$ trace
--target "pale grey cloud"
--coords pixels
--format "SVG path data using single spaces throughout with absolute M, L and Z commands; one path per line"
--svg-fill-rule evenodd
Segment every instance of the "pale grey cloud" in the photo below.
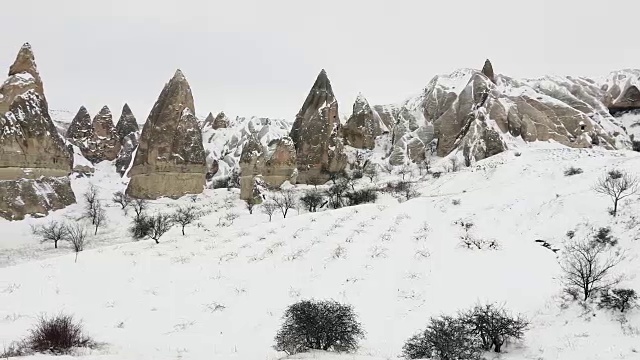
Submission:
M 127 101 L 141 121 L 145 118 L 163 85 L 178 67 L 182 69 L 192 85 L 198 114 L 223 110 L 233 114 L 293 117 L 301 105 L 317 73 L 323 68 L 327 70 L 341 105 L 341 112 L 349 112 L 352 102 L 360 90 L 373 103 L 396 102 L 421 89 L 434 75 L 465 67 L 480 68 L 486 57 L 491 59 L 497 72 L 520 77 L 533 77 L 545 74 L 604 75 L 610 70 L 640 66 L 640 49 L 633 37 L 636 32 L 633 16 L 640 6 L 631 0 L 588 1 L 566 0 L 517 1 L 513 0 L 439 1 L 327 0 L 320 2 L 293 0 L 237 0 L 233 1 L 203 0 L 110 0 L 100 2 L 84 0 L 21 0 L 3 4 L 0 21 L 4 30 L 0 42 L 0 68 L 7 70 L 22 42 L 31 41 L 35 51 L 51 108 L 75 110 L 84 103 L 93 114 L 105 103 L 116 112 Z

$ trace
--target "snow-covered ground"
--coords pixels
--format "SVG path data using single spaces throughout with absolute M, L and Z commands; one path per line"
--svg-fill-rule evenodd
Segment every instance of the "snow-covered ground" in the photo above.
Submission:
M 383 194 L 377 203 L 315 213 L 292 211 L 286 219 L 275 213 L 272 223 L 258 208 L 250 216 L 234 190 L 208 190 L 197 196 L 195 203 L 209 213 L 182 233 L 174 227 L 156 244 L 150 240 L 131 242 L 126 232 L 130 217 L 109 201 L 112 193 L 126 187 L 107 161 L 96 166 L 96 176 L 71 180 L 79 203 L 44 218 L 14 222 L 0 221 L 0 346 L 25 336 L 39 314 L 66 311 L 83 320 L 87 333 L 105 345 L 73 359 L 239 359 L 244 360 L 285 358 L 271 347 L 286 306 L 303 298 L 333 299 L 353 305 L 367 333 L 356 355 L 300 354 L 288 359 L 359 360 L 382 360 L 399 358 L 404 340 L 425 327 L 430 316 L 466 309 L 478 302 L 495 301 L 527 316 L 532 324 L 523 341 L 509 344 L 501 355 L 487 353 L 487 359 L 599 360 L 640 358 L 640 310 L 632 310 L 624 317 L 605 310 L 590 310 L 563 301 L 557 254 L 534 241 L 541 239 L 560 249 L 569 230 L 576 230 L 577 236 L 588 236 L 591 229 L 610 225 L 621 246 L 629 251 L 629 259 L 618 268 L 627 275 L 623 286 L 640 290 L 638 226 L 639 194 L 623 200 L 617 219 L 608 215 L 609 199 L 596 194 L 591 187 L 607 170 L 621 169 L 640 174 L 640 155 L 632 152 L 555 148 L 531 148 L 504 152 L 456 173 L 446 173 L 438 178 L 414 176 L 421 196 L 404 202 Z M 68 243 L 53 251 L 52 244 L 40 244 L 31 234 L 29 225 L 64 218 L 74 219 L 81 213 L 82 194 L 92 182 L 100 189 L 100 197 L 109 204 L 107 224 L 75 262 Z M 459 246 L 462 229 L 455 222 L 461 219 L 473 222 L 472 236 L 498 241 L 501 250 L 473 251 Z M 155 200 L 151 211 L 171 211 L 181 204 L 194 203 L 189 196 L 178 200 Z M 570 166 L 582 168 L 584 173 L 568 177 L 563 173 Z M 229 212 L 240 215 L 231 225 L 226 219 Z M 381 186 L 395 175 L 386 175 L 377 180 Z M 369 186 L 366 177 L 357 186 Z

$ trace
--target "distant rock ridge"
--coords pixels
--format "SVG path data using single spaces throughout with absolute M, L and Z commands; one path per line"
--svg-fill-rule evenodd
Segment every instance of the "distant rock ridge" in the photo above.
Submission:
M 131 178 L 126 193 L 137 198 L 155 199 L 161 197 L 177 198 L 187 194 L 201 193 L 205 183 L 206 163 L 201 130 L 195 115 L 194 103 L 191 89 L 181 70 L 177 70 L 172 79 L 166 84 L 152 110 L 142 130 L 139 142 L 131 168 L 128 174 Z
M 10 68 L 8 79 L 0 87 L 0 199 L 0 217 L 11 220 L 21 220 L 27 215 L 40 216 L 46 215 L 49 211 L 63 208 L 75 202 L 75 197 L 70 185 L 68 175 L 72 169 L 73 156 L 71 152 L 58 132 L 49 114 L 42 81 L 38 72 L 31 46 L 27 42 L 20 50 L 14 63 Z
M 321 178 L 328 179 L 331 173 L 339 172 L 346 167 L 347 159 L 344 153 L 342 141 L 338 136 L 340 125 L 338 114 L 338 104 L 325 70 L 323 69 L 318 76 L 307 97 L 296 117 L 289 136 L 292 140 L 296 149 L 296 157 L 298 172 L 298 181 L 304 183 L 313 178 Z

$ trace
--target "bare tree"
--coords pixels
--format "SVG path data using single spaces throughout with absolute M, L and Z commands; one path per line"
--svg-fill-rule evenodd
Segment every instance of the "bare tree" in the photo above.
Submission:
M 364 171 L 364 176 L 365 176 L 371 180 L 372 184 L 378 177 L 379 176 L 377 166 L 376 164 L 370 162 L 365 166 Z
M 32 226 L 31 230 L 34 235 L 41 237 L 41 241 L 42 243 L 50 241 L 54 241 L 54 248 L 58 249 L 58 242 L 61 241 L 67 240 L 68 235 L 68 231 L 67 227 L 64 223 L 54 220 L 44 225 L 36 226 Z
M 155 244 L 159 244 L 159 238 L 167 232 L 174 224 L 171 216 L 167 214 L 160 213 L 148 218 L 149 226 L 149 231 L 147 235 L 157 243 Z
M 420 171 L 420 175 L 423 175 L 423 173 L 429 174 L 431 167 L 431 157 L 428 151 L 425 151 L 425 159 L 422 159 L 424 160 L 418 162 L 418 166 Z
M 413 173 L 412 172 L 411 165 L 405 164 L 398 170 L 398 174 L 402 176 L 402 180 L 405 180 L 405 176 Z
M 135 218 L 140 218 L 143 214 L 148 208 L 148 203 L 146 200 L 142 199 L 134 199 L 132 203 L 132 206 L 135 213 Z
M 617 216 L 618 202 L 623 199 L 634 194 L 638 191 L 638 178 L 622 171 L 611 171 L 597 182 L 594 187 L 594 190 L 599 193 L 609 196 L 613 202 L 613 209 L 611 213 L 613 216 Z
M 98 200 L 98 191 L 97 187 L 93 184 L 90 184 L 90 186 L 88 190 L 83 194 L 83 198 L 84 198 L 87 204 L 85 208 L 87 208 L 91 207 L 94 203 L 94 202 Z
M 201 215 L 200 211 L 193 205 L 190 205 L 178 208 L 172 216 L 173 222 L 181 226 L 182 234 L 184 237 L 185 233 L 185 227 L 193 222 L 198 219 Z
M 450 164 L 450 168 L 451 172 L 455 172 L 459 171 L 460 167 L 460 163 L 458 158 L 455 156 L 454 156 L 449 159 Z
M 272 217 L 272 216 L 277 209 L 278 209 L 278 205 L 271 201 L 266 201 L 262 204 L 261 209 L 262 207 L 262 212 L 268 215 L 269 216 L 269 220 L 271 223 Z
M 68 236 L 69 240 L 73 247 L 74 251 L 76 255 L 75 257 L 75 261 L 77 263 L 78 253 L 84 250 L 86 244 L 87 230 L 79 221 L 68 226 Z
M 486 351 L 493 350 L 498 353 L 501 352 L 502 345 L 511 338 L 520 339 L 524 336 L 524 331 L 528 328 L 529 324 L 528 320 L 521 315 L 515 316 L 511 315 L 502 307 L 495 304 L 488 304 L 484 305 L 476 305 L 473 309 L 466 313 L 461 314 L 463 321 L 469 325 L 476 333 L 479 336 L 482 343 L 482 348 Z
M 318 185 L 322 185 L 326 183 L 320 176 L 316 175 L 312 175 L 308 177 L 306 183 L 315 187 L 313 188 L 317 188 Z
M 273 200 L 280 209 L 282 213 L 284 218 L 286 218 L 288 211 L 296 207 L 296 198 L 294 193 L 290 190 L 285 190 L 276 196 L 275 196 Z
M 564 273 L 563 278 L 566 292 L 575 296 L 581 294 L 584 300 L 588 299 L 598 292 L 605 290 L 620 282 L 620 277 L 615 276 L 611 273 L 614 267 L 624 260 L 624 253 L 620 251 L 613 251 L 608 247 L 589 241 L 579 241 L 567 245 L 563 253 L 563 257 L 560 265 Z
M 316 212 L 318 208 L 322 206 L 322 204 L 326 202 L 323 195 L 318 189 L 313 189 L 306 192 L 305 195 L 300 198 L 300 200 L 307 208 L 309 212 Z
M 95 230 L 94 235 L 97 235 L 98 229 L 100 227 L 104 226 L 106 222 L 107 219 L 106 214 L 104 207 L 102 207 L 101 203 L 99 200 L 94 203 L 94 208 L 93 215 L 92 219 Z
M 127 195 L 123 192 L 119 191 L 113 194 L 113 196 L 112 201 L 117 204 L 120 205 L 122 210 L 124 210 L 131 204 L 132 198 Z
M 256 199 L 252 197 L 246 200 L 245 201 L 245 205 L 250 214 L 253 214 L 253 210 L 255 206 L 257 203 Z

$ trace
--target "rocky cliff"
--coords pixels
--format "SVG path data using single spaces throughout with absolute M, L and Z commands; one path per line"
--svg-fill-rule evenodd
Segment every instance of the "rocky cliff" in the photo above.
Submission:
M 375 146 L 375 139 L 383 133 L 388 131 L 387 127 L 382 121 L 378 113 L 373 110 L 364 96 L 359 94 L 353 106 L 353 112 L 342 129 L 343 136 L 347 144 L 356 148 L 365 149 L 373 149 Z
M 72 155 L 59 134 L 48 112 L 48 105 L 45 97 L 43 84 L 37 69 L 33 52 L 29 44 L 25 44 L 20 50 L 15 62 L 10 68 L 8 79 L 0 87 L 0 199 L 0 216 L 7 219 L 22 219 L 26 214 L 37 215 L 47 214 L 51 210 L 59 209 L 76 202 L 68 177 L 72 167 Z
M 126 103 L 123 107 L 122 112 L 116 127 L 116 131 L 120 145 L 120 150 L 115 161 L 116 171 L 122 176 L 124 175 L 132 160 L 132 156 L 139 143 L 139 139 L 140 135 L 138 123 L 129 106 Z
M 128 174 L 131 178 L 127 191 L 129 195 L 139 198 L 155 199 L 163 196 L 175 198 L 191 193 L 198 193 L 202 192 L 205 181 L 206 164 L 201 131 L 196 118 L 192 93 L 189 84 L 179 69 L 170 81 L 166 84 L 154 106 L 142 130 L 139 145 L 136 151 L 132 166 Z
M 298 171 L 298 181 L 304 183 L 311 178 L 323 178 L 328 179 L 330 173 L 339 172 L 346 167 L 347 159 L 343 149 L 342 139 L 338 137 L 340 122 L 338 115 L 338 104 L 324 68 L 318 76 L 299 112 L 296 117 L 289 136 L 294 143 L 296 150 L 296 159 Z
M 249 141 L 243 148 L 242 154 L 240 160 L 241 175 L 240 180 L 241 191 L 240 198 L 244 200 L 249 199 L 256 196 L 255 186 L 256 180 L 259 178 L 260 183 L 272 188 L 279 188 L 286 180 L 295 185 L 297 179 L 296 152 L 294 144 L 291 138 L 287 137 L 272 140 L 267 146 L 263 145 L 258 138 L 252 137 Z

